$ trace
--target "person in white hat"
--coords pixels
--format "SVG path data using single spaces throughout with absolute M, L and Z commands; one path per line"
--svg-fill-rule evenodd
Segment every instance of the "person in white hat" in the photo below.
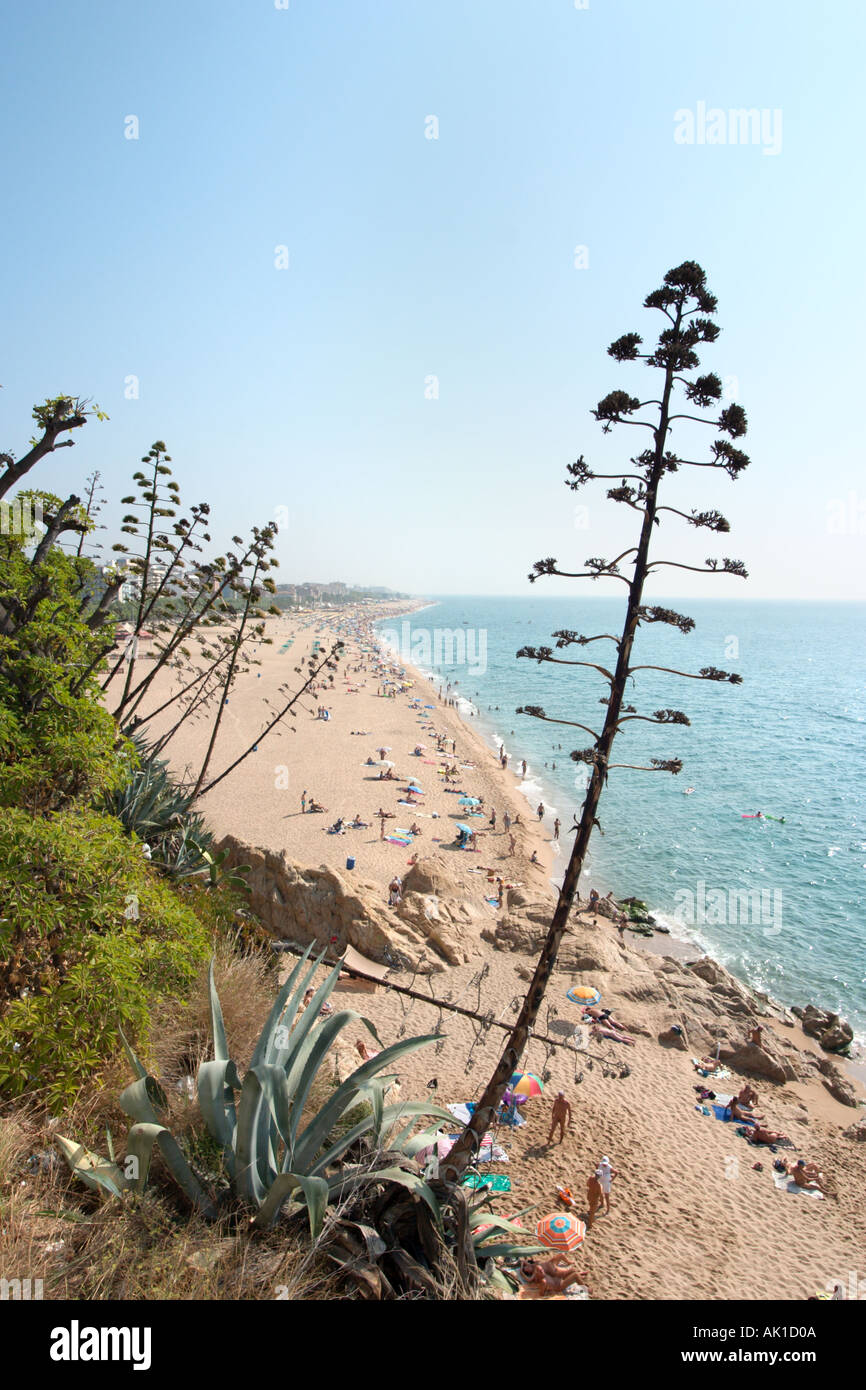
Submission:
M 610 1160 L 607 1156 L 602 1156 L 596 1171 L 596 1175 L 601 1186 L 605 1207 L 605 1212 L 610 1213 L 610 1196 L 612 1179 L 618 1175 L 618 1170 L 613 1169 Z

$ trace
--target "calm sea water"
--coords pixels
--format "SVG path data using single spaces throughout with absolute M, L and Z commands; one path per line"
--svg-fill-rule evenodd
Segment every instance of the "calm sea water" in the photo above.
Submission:
M 599 815 L 604 835 L 595 833 L 583 885 L 642 898 L 678 937 L 695 942 L 743 979 L 788 1004 L 818 1003 L 848 1017 L 861 1041 L 866 1035 L 866 658 L 866 604 L 668 600 L 670 606 L 695 618 L 697 626 L 689 637 L 660 624 L 640 628 L 632 662 L 692 671 L 711 665 L 743 675 L 743 685 L 686 680 L 652 670 L 638 673 L 627 697 L 641 714 L 674 707 L 689 715 L 691 727 L 628 723 L 616 742 L 614 762 L 645 764 L 652 757 L 682 757 L 685 766 L 679 775 L 612 770 Z M 548 715 L 600 728 L 607 684 L 597 672 L 515 659 L 518 647 L 550 645 L 555 629 L 570 628 L 587 635 L 620 631 L 622 600 L 550 598 L 540 594 L 517 598 L 449 597 L 405 620 L 383 624 L 405 642 L 407 659 L 453 685 L 492 744 L 504 740 L 514 770 L 524 756 L 529 764 L 524 790 L 533 810 L 540 799 L 568 827 L 582 800 L 585 772 L 568 754 L 593 742 L 585 733 L 515 714 L 518 704 L 542 705 Z M 612 665 L 613 643 L 599 642 L 557 654 Z M 436 651 L 436 630 L 463 633 L 467 654 L 446 644 Z M 784 822 L 741 817 L 759 810 Z M 563 829 L 562 854 L 571 844 Z

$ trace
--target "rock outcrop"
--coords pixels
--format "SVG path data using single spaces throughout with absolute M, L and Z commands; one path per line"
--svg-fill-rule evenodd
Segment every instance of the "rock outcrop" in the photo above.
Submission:
M 838 1014 L 822 1010 L 810 1004 L 805 1009 L 795 1008 L 792 1011 L 800 1021 L 803 1031 L 816 1039 L 824 1050 L 833 1053 L 838 1053 L 847 1049 L 853 1040 L 853 1030 L 849 1024 L 841 1019 Z
M 305 944 L 314 941 L 339 953 L 348 944 L 372 960 L 385 963 L 401 960 L 409 967 L 435 972 L 470 959 L 475 949 L 470 928 L 474 913 L 463 902 L 441 897 L 434 889 L 444 886 L 457 894 L 459 889 L 435 862 L 421 861 L 407 874 L 404 900 L 393 910 L 382 901 L 382 891 L 374 882 L 350 880 L 334 869 L 302 867 L 283 854 L 251 847 L 227 835 L 218 847 L 228 850 L 228 865 L 249 864 L 250 907 L 273 937 Z

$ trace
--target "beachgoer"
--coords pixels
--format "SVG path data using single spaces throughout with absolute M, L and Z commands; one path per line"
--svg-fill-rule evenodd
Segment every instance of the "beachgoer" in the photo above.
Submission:
M 525 777 L 527 769 L 527 763 L 525 759 L 522 762 L 522 776 Z
M 488 822 L 490 827 L 495 831 L 496 825 L 496 811 L 494 806 L 491 810 L 491 814 Z
M 543 818 L 544 814 L 544 807 L 543 803 L 539 803 L 537 810 L 537 817 L 540 822 Z
M 305 813 L 306 809 L 307 794 L 306 789 L 302 792 L 301 799 L 301 810 L 302 814 Z
M 507 809 L 503 816 L 503 824 L 505 832 L 508 833 L 511 828 L 511 817 Z
M 759 1115 L 750 1109 L 747 1111 L 742 1108 L 737 1098 L 734 1098 L 728 1107 L 731 1115 L 731 1118 L 745 1124 L 755 1124 L 759 1121 L 764 1119 L 764 1115 Z
M 500 878 L 497 879 L 498 889 L 498 897 L 497 904 L 500 909 L 503 905 L 504 889 L 503 880 Z
M 781 1142 L 790 1142 L 789 1137 L 784 1133 L 770 1130 L 766 1128 L 758 1122 L 756 1122 L 749 1136 L 750 1142 L 762 1144 L 773 1144 Z
M 366 1062 L 371 1060 L 378 1055 L 378 1051 L 370 1051 L 367 1046 L 364 1040 L 359 1038 L 356 1042 L 355 1046 L 362 1060 Z
M 804 1159 L 799 1159 L 786 1170 L 798 1186 L 808 1191 L 819 1191 L 833 1195 L 826 1185 L 826 1180 L 817 1165 L 809 1164 Z
M 560 1144 L 564 1141 L 566 1123 L 570 1133 L 572 1126 L 572 1110 L 563 1092 L 559 1091 L 553 1103 L 551 1114 L 550 1129 L 547 1141 L 548 1145 L 552 1143 L 555 1130 L 558 1125 L 560 1132 Z
M 762 1035 L 763 1029 L 761 1025 L 755 1025 L 750 1030 L 748 1036 L 748 1042 L 753 1045 L 760 1047 L 762 1044 Z
M 526 1258 L 521 1261 L 521 1273 L 528 1284 L 545 1292 L 554 1293 L 561 1293 L 572 1284 L 588 1279 L 588 1271 L 579 1272 L 560 1254 L 542 1262 L 532 1258 Z
M 554 832 L 553 836 L 554 840 L 559 840 L 561 824 L 560 818 L 556 817 L 554 823 Z
M 618 1171 L 613 1168 L 608 1157 L 602 1156 L 596 1171 L 603 1195 L 606 1213 L 610 1212 L 611 1181 L 618 1175 Z
M 597 1174 L 594 1170 L 587 1179 L 586 1187 L 588 1208 L 587 1229 L 590 1231 L 598 1209 L 603 1203 L 603 1190 Z
M 516 841 L 514 835 L 510 833 L 509 838 L 509 856 L 514 856 L 516 847 Z
M 530 863 L 535 864 L 539 864 L 539 859 L 536 851 L 534 849 L 530 857 Z
M 628 1045 L 636 1045 L 636 1040 L 619 1029 L 606 1024 L 602 1025 L 597 1024 L 592 1027 L 591 1032 L 592 1037 L 597 1039 L 606 1038 Z
M 745 1083 L 736 1098 L 740 1105 L 753 1106 L 758 1100 L 758 1094 L 749 1083 Z
M 396 876 L 389 885 L 389 906 L 394 907 L 400 903 L 402 896 L 402 884 L 400 878 Z

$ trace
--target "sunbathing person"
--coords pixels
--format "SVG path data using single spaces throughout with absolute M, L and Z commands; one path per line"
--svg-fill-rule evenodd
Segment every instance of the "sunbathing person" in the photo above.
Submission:
M 414 820 L 410 828 L 410 833 L 414 836 L 420 836 L 422 833 L 421 828 L 417 826 L 417 824 Z
M 572 1284 L 585 1280 L 589 1277 L 586 1271 L 580 1273 L 561 1254 L 542 1262 L 531 1258 L 521 1260 L 521 1272 L 525 1280 L 532 1286 L 549 1293 L 561 1293 Z
M 611 1009 L 601 1009 L 597 1006 L 584 1006 L 584 1012 L 585 1016 L 600 1025 L 607 1026 L 621 1032 L 626 1032 L 625 1025 L 621 1025 L 617 1020 L 613 1019 Z
M 355 1046 L 363 1062 L 367 1062 L 374 1059 L 378 1055 L 378 1050 L 374 1051 L 370 1051 L 362 1038 L 355 1041 Z
M 789 1175 L 799 1187 L 807 1191 L 819 1191 L 826 1194 L 835 1195 L 826 1185 L 826 1180 L 823 1174 L 815 1164 L 808 1164 L 804 1159 L 800 1159 L 786 1169 Z
M 635 1045 L 636 1040 L 622 1032 L 608 1025 L 603 1025 L 595 1024 L 591 1030 L 591 1036 L 597 1039 L 606 1038 L 629 1045 Z
M 742 1106 L 747 1106 L 751 1108 L 758 1102 L 758 1094 L 749 1083 L 745 1083 L 736 1098 L 737 1102 Z
M 755 1124 L 764 1119 L 764 1116 L 743 1109 L 740 1104 L 738 1098 L 734 1098 L 728 1108 L 730 1112 L 732 1119 L 748 1124 Z
M 309 812 L 314 813 L 325 813 L 328 809 L 313 799 L 311 799 L 309 805 Z
M 750 1142 L 760 1144 L 767 1144 L 771 1145 L 781 1142 L 791 1142 L 785 1133 L 768 1130 L 762 1125 L 756 1121 L 752 1130 L 749 1136 Z

